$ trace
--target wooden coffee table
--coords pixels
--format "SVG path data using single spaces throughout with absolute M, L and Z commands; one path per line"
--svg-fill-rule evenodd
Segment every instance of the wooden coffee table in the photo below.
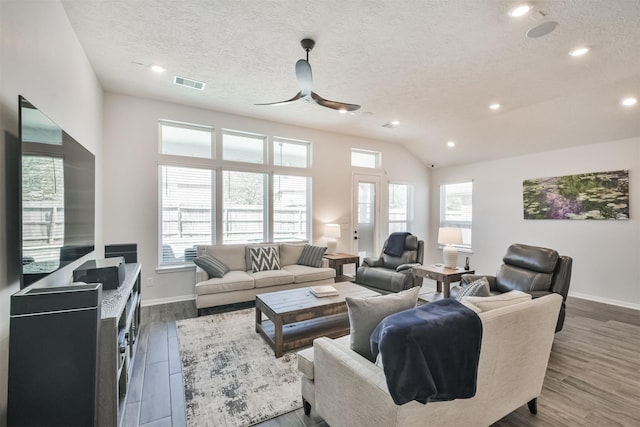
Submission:
M 347 296 L 360 298 L 379 295 L 379 293 L 348 281 L 331 284 L 338 290 L 340 295 L 320 298 L 313 295 L 308 287 L 260 294 L 256 295 L 256 332 L 261 334 L 274 350 L 276 357 L 281 357 L 286 351 L 302 347 L 311 344 L 315 338 L 323 336 L 334 338 L 349 334 L 350 328 L 345 300 Z

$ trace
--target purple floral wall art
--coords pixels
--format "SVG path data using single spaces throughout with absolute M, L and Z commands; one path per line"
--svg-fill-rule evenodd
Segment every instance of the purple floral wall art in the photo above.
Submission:
M 611 219 L 624 220 L 629 219 L 629 170 L 624 170 L 589 173 L 556 177 L 530 179 L 523 181 L 523 201 L 524 219 Z

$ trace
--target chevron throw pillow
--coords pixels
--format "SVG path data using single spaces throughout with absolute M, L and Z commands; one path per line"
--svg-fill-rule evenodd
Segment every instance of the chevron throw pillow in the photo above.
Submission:
M 272 270 L 280 270 L 279 252 L 277 247 L 269 246 L 263 247 L 253 247 L 249 249 L 252 268 L 253 272 Z

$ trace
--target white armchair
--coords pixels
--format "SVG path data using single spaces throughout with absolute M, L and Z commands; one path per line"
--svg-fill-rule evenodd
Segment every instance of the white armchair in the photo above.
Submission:
M 473 398 L 423 404 L 413 401 L 403 405 L 396 405 L 389 394 L 383 369 L 350 349 L 348 338 L 333 340 L 326 338 L 315 339 L 313 348 L 299 353 L 299 365 L 303 373 L 302 390 L 306 412 L 312 404 L 317 412 L 331 427 L 350 426 L 438 426 L 447 425 L 488 426 L 524 404 L 528 404 L 532 413 L 536 413 L 536 400 L 541 391 L 552 344 L 557 316 L 562 300 L 560 295 L 554 294 L 536 299 L 479 313 L 483 327 L 482 345 L 478 369 L 477 392 Z

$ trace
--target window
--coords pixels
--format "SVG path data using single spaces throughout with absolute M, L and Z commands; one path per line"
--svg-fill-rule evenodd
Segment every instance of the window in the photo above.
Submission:
M 214 178 L 211 170 L 205 169 L 160 165 L 159 169 L 160 239 L 160 265 L 181 263 L 189 261 L 195 257 L 195 244 L 214 244 L 214 212 L 213 207 L 214 193 Z
M 266 136 L 244 133 L 227 130 L 223 130 L 222 140 L 223 152 L 223 160 L 230 161 L 262 164 L 265 162 L 264 155 L 264 148 L 266 141 Z
M 472 208 L 472 182 L 463 182 L 465 183 L 445 184 L 440 186 L 440 227 L 456 227 L 462 229 L 463 243 L 460 247 L 471 249 Z
M 309 157 L 310 144 L 306 142 L 274 138 L 273 149 L 273 161 L 274 165 L 306 168 L 310 167 L 310 155 Z
M 179 266 L 189 263 L 196 255 L 196 245 L 305 240 L 311 240 L 311 177 L 304 175 L 311 164 L 311 143 L 287 138 L 273 137 L 273 145 L 267 136 L 222 129 L 221 159 L 215 159 L 214 128 L 159 120 L 160 153 L 158 206 L 159 204 L 159 266 Z M 292 168 L 299 168 L 292 173 Z
M 213 148 L 212 137 L 213 139 L 213 129 L 208 127 L 193 125 L 181 124 L 173 122 L 161 121 L 160 128 L 161 154 L 185 156 L 203 158 L 212 158 Z
M 306 240 L 310 233 L 310 207 L 311 179 L 307 177 L 279 175 L 273 175 L 273 241 Z
M 381 153 L 372 151 L 357 149 L 351 149 L 351 165 L 355 167 L 376 168 L 381 168 Z
M 231 171 L 224 170 L 223 177 L 222 234 L 224 243 L 264 242 L 268 240 L 267 219 L 267 209 L 265 197 L 267 193 L 267 175 L 262 173 Z
M 389 233 L 396 232 L 404 232 L 409 230 L 408 211 L 409 213 L 409 186 L 405 184 L 395 184 L 389 183 L 389 210 L 388 214 L 389 220 Z

